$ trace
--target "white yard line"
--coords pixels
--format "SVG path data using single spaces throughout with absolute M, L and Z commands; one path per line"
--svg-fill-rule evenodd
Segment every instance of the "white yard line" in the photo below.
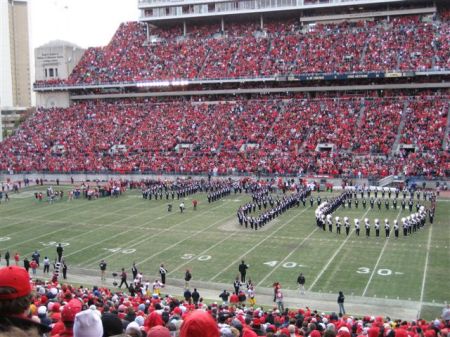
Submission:
M 36 241 L 36 239 L 43 237 L 52 237 L 48 235 L 57 233 L 65 230 L 67 228 L 60 228 L 60 229 L 50 232 L 46 232 L 43 234 L 23 241 L 17 242 L 4 248 L 6 250 L 11 250 L 11 247 L 14 247 L 30 241 Z
M 179 241 L 152 255 L 137 263 L 136 264 L 136 265 L 140 265 L 145 262 L 155 257 L 168 250 L 169 250 L 183 242 L 207 230 L 212 227 L 217 225 L 217 224 L 222 222 L 229 218 L 235 217 L 235 215 L 231 215 L 233 216 L 228 216 L 219 220 L 199 231 L 195 232 L 191 235 Z M 142 241 L 148 240 L 153 238 L 147 238 Z
M 290 258 L 291 255 L 295 252 L 319 229 L 320 228 L 316 226 L 316 228 L 306 237 L 303 240 L 280 262 L 268 273 L 267 274 L 256 286 L 258 287 L 259 286 L 272 274 L 286 261 Z
M 112 239 L 118 236 L 123 235 L 135 229 L 131 228 L 129 230 L 122 232 L 116 234 L 112 236 L 107 236 L 105 239 L 101 240 L 77 250 L 68 254 L 65 254 L 64 256 L 65 258 L 73 255 L 92 247 L 111 239 Z
M 151 236 L 144 236 L 144 239 L 140 236 L 121 244 L 124 246 L 128 249 L 128 248 L 132 248 L 148 240 L 154 239 L 154 235 L 158 233 L 170 231 L 172 229 L 186 222 L 190 221 L 194 218 L 198 217 L 209 212 L 211 209 L 207 209 L 207 210 L 198 213 L 194 216 L 190 218 L 187 218 L 184 220 L 175 224 L 168 228 L 164 229 L 160 229 L 157 233 L 153 232 Z M 94 256 L 94 257 L 83 262 L 82 264 L 86 266 L 92 265 L 95 263 L 90 261 L 98 260 L 99 258 L 98 256 Z M 120 251 L 109 254 L 102 259 L 107 259 L 115 255 L 120 253 Z M 226 203 L 221 203 L 221 204 L 213 208 L 214 209 L 223 207 Z M 168 214 L 171 215 L 176 213 L 176 212 Z M 141 262 L 137 263 L 138 266 Z M 146 222 L 151 223 L 152 221 Z M 201 232 L 204 230 L 200 231 Z
M 428 265 L 430 248 L 431 246 L 432 228 L 433 228 L 431 224 L 430 226 L 429 233 L 428 237 L 427 248 L 425 263 L 423 275 L 421 290 L 420 299 L 420 308 L 418 312 L 417 318 L 420 318 L 421 313 L 422 309 L 424 293 L 426 281 Z
M 47 236 L 47 237 L 51 237 L 51 234 L 54 234 L 62 231 L 67 229 L 65 227 L 49 232 L 47 232 L 44 234 L 36 237 L 12 244 L 12 245 L 6 248 L 10 248 L 27 242 L 36 240 L 36 239 Z M 123 209 L 122 210 L 118 210 L 110 213 L 104 214 L 101 215 L 93 218 L 94 219 L 98 219 L 104 217 L 104 216 L 116 213 L 122 211 Z M 140 212 L 131 216 L 125 217 L 127 218 L 136 216 L 138 214 L 143 213 L 145 212 Z M 134 208 L 134 206 L 132 207 L 127 207 L 126 209 Z M 61 223 L 65 222 L 61 219 Z M 70 237 L 67 239 L 69 240 L 72 238 Z M 59 212 L 55 212 L 52 214 L 54 214 Z M 114 223 L 116 222 L 111 222 Z M 73 254 L 68 254 L 71 255 Z
M 387 238 L 381 251 L 373 269 L 372 270 L 371 274 L 367 283 L 365 287 L 361 296 L 363 296 L 364 297 L 372 280 L 375 273 L 377 269 L 378 265 L 381 260 L 381 259 L 386 247 L 389 240 Z
M 221 274 L 225 271 L 227 270 L 238 262 L 242 260 L 243 257 L 247 256 L 247 255 L 258 247 L 267 240 L 271 238 L 272 236 L 291 222 L 306 211 L 310 209 L 312 207 L 309 207 L 303 210 L 293 217 L 283 225 L 280 226 L 274 231 L 262 240 L 259 243 L 243 254 L 226 267 L 224 268 L 218 273 L 211 278 L 208 282 L 212 282 L 215 279 Z
M 67 257 L 73 255 L 86 249 L 91 247 L 108 240 L 109 239 L 128 233 L 130 231 L 135 229 L 134 227 L 130 227 L 132 228 L 127 230 L 119 233 L 113 236 L 108 237 L 103 240 L 97 242 L 88 246 L 82 248 L 74 252 L 72 252 L 69 254 L 63 256 Z M 113 224 L 121 222 L 126 219 L 134 218 L 135 217 L 141 214 L 148 212 L 148 210 L 149 210 L 157 207 L 161 205 L 156 205 L 156 206 L 145 209 L 144 210 L 117 220 L 109 223 L 108 225 L 100 226 L 99 228 Z M 124 209 L 120 209 L 119 210 L 111 212 L 106 214 L 102 214 L 101 216 L 95 217 L 92 219 L 98 219 L 104 217 L 104 216 L 114 214 L 118 212 L 122 212 Z M 135 208 L 136 203 L 134 206 L 124 208 L 127 209 L 131 209 Z M 130 228 L 129 226 L 126 228 Z
M 379 264 L 389 241 L 390 240 L 386 238 L 384 245 L 381 251 L 373 269 L 372 270 L 371 274 L 367 283 L 365 287 L 361 296 L 365 296 L 371 282 Z M 401 213 L 401 210 L 400 209 L 396 219 L 397 221 Z
M 97 230 L 101 229 L 101 227 L 97 227 L 95 228 L 90 230 L 86 232 L 81 233 L 70 238 L 72 241 L 75 238 L 88 234 Z M 28 256 L 35 252 L 34 251 L 28 252 L 23 256 Z M 56 251 L 56 246 L 54 248 Z M 49 247 L 47 246 L 48 247 L 43 247 L 45 248 Z M 65 254 L 64 257 L 66 256 Z
M 229 235 L 212 246 L 205 250 L 197 254 L 196 255 L 196 256 L 200 256 L 205 254 L 225 241 L 226 241 L 237 234 L 239 233 L 237 232 L 233 232 L 233 233 Z M 187 264 L 192 262 L 192 259 L 189 259 L 189 260 L 184 263 L 183 263 L 174 269 L 173 269 L 167 274 L 169 275 L 178 270 Z
M 22 219 L 18 221 L 13 223 L 6 223 L 0 227 L 0 229 L 2 229 L 14 226 L 21 223 L 24 223 L 25 221 L 29 221 L 28 218 L 23 217 L 23 215 L 28 213 L 19 213 L 21 214 L 16 215 Z M 58 213 L 62 211 L 59 207 L 58 209 L 52 212 L 44 212 L 44 214 L 40 215 L 33 216 L 30 220 L 34 221 L 34 222 L 41 217 L 46 216 L 53 215 Z M 31 210 L 35 212 L 39 212 L 42 210 L 49 210 L 45 208 L 41 208 L 39 209 L 35 209 Z M 65 209 L 64 211 L 75 209 L 79 208 L 83 205 L 78 206 L 80 207 L 76 207 L 69 209 Z M 2 217 L 2 219 L 8 219 L 11 217 L 9 216 L 4 216 L 6 217 Z
M 80 211 L 78 214 L 89 211 L 89 207 L 85 207 L 86 205 L 82 204 L 80 205 L 73 205 L 77 207 L 74 207 L 70 208 L 61 210 L 60 207 L 59 209 L 52 212 L 47 212 L 44 214 L 39 216 L 34 216 L 30 218 L 23 217 L 23 213 L 18 214 L 18 217 L 25 221 L 19 221 L 12 223 L 7 224 L 4 226 L 0 227 L 0 229 L 3 229 L 9 227 L 14 226 L 21 223 L 25 223 L 26 220 L 27 221 L 32 221 L 34 222 L 41 217 L 52 215 L 56 214 L 63 211 L 70 211 L 75 210 L 79 208 L 84 207 L 86 208 L 85 209 Z M 38 211 L 45 210 L 43 211 L 48 210 L 45 206 L 38 209 L 37 208 Z M 51 221 L 62 223 L 65 220 L 49 220 Z M 97 219 L 102 217 L 106 215 L 106 214 L 102 214 L 101 216 L 95 217 L 92 219 Z M 95 204 L 90 202 L 88 206 L 92 205 L 95 206 Z M 119 211 L 114 211 L 108 214 L 113 214 Z M 11 216 L 6 216 L 5 219 L 11 218 Z M 123 198 L 119 202 L 126 200 L 127 199 Z M 127 207 L 127 209 L 130 208 L 134 208 L 134 206 L 132 207 Z M 45 220 L 46 223 L 48 220 Z M 36 211 L 36 209 L 33 210 Z M 12 235 L 14 234 L 9 234 Z
M 332 256 L 328 261 L 327 263 L 322 269 L 317 276 L 308 289 L 308 292 L 310 292 L 317 282 L 328 268 L 334 259 L 339 253 L 343 247 L 349 239 L 354 230 L 354 227 L 352 230 L 346 238 Z M 360 221 L 364 218 L 371 209 L 369 207 L 367 210 L 360 219 Z

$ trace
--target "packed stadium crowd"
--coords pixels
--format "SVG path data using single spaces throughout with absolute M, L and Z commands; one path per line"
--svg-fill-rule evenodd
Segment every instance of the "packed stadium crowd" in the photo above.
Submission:
M 383 18 L 371 21 L 347 22 L 335 24 L 317 24 L 313 26 L 302 26 L 296 19 L 287 19 L 283 22 L 267 20 L 262 30 L 259 23 L 251 22 L 239 23 L 227 22 L 222 32 L 219 24 L 189 25 L 185 37 L 180 27 L 164 28 L 152 28 L 149 34 L 154 42 L 146 43 L 147 38 L 146 25 L 135 22 L 124 23 L 120 26 L 109 44 L 104 47 L 89 48 L 68 79 L 36 83 L 37 87 L 44 86 L 99 84 L 196 79 L 217 79 L 280 76 L 319 73 L 380 72 L 391 71 L 428 71 L 450 69 L 449 26 L 449 11 L 443 11 L 433 17 L 416 15 L 397 17 L 388 20 Z
M 220 174 L 254 172 L 288 174 L 315 173 L 332 175 L 371 176 L 385 176 L 392 174 L 444 176 L 448 166 L 444 147 L 447 130 L 449 103 L 447 95 L 432 96 L 422 95 L 410 97 L 352 97 L 301 99 L 290 97 L 269 97 L 247 100 L 239 96 L 229 101 L 210 101 L 178 100 L 160 103 L 144 100 L 83 101 L 68 108 L 40 109 L 23 123 L 16 133 L 0 143 L 0 170 L 65 172 L 88 171 L 196 173 L 214 172 Z M 394 142 L 410 144 L 413 151 L 395 151 Z M 316 151 L 321 143 L 333 147 L 323 151 Z
M 444 308 L 442 317 L 429 321 L 419 319 L 409 322 L 394 318 L 378 316 L 366 316 L 358 317 L 335 312 L 322 313 L 306 308 L 279 310 L 276 306 L 264 308 L 257 305 L 229 301 L 229 293 L 219 295 L 223 301 L 206 304 L 202 298 L 195 301 L 181 297 L 159 294 L 134 293 L 130 294 L 105 287 L 87 287 L 34 280 L 30 282 L 30 276 L 24 268 L 13 266 L 0 268 L 0 335 L 20 337 L 24 336 L 91 337 L 125 336 L 136 337 L 235 337 L 272 336 L 295 337 L 300 336 L 323 337 L 447 337 L 449 332 L 450 316 L 450 306 Z M 275 289 L 280 292 L 281 286 L 278 282 Z M 337 302 L 343 306 L 343 300 Z

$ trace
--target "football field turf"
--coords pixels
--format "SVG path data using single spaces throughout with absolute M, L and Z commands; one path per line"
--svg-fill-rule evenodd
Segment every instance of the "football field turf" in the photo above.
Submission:
M 183 279 L 185 270 L 190 269 L 195 280 L 207 282 L 219 282 L 231 284 L 238 273 L 238 265 L 242 259 L 250 266 L 247 275 L 257 287 L 269 287 L 278 280 L 285 289 L 295 289 L 297 276 L 302 271 L 306 278 L 306 288 L 309 292 L 336 293 L 341 290 L 348 295 L 394 299 L 400 299 L 442 304 L 450 299 L 449 275 L 450 267 L 450 204 L 448 199 L 438 199 L 434 225 L 428 224 L 412 236 L 395 238 L 386 239 L 384 233 L 384 219 L 389 218 L 392 229 L 393 220 L 409 214 L 408 210 L 395 209 L 382 210 L 359 207 L 341 208 L 332 216 L 349 216 L 352 230 L 347 238 L 344 227 L 340 235 L 316 228 L 314 213 L 317 204 L 310 208 L 309 199 L 305 207 L 292 208 L 258 231 L 240 227 L 235 214 L 239 206 L 250 200 L 249 194 L 237 194 L 209 204 L 205 194 L 197 194 L 185 199 L 186 211 L 181 214 L 178 208 L 179 201 L 173 200 L 173 212 L 167 212 L 167 200 L 144 200 L 138 190 L 128 191 L 117 199 L 105 198 L 89 201 L 83 198 L 67 202 L 67 192 L 63 199 L 52 204 L 34 199 L 33 191 L 45 191 L 45 186 L 31 188 L 11 197 L 10 203 L 0 203 L 0 250 L 4 265 L 3 254 L 8 248 L 12 256 L 18 251 L 22 259 L 38 249 L 42 258 L 47 255 L 53 260 L 56 255 L 56 244 L 62 243 L 70 274 L 71 267 L 98 270 L 99 260 L 106 259 L 109 272 L 119 271 L 122 266 L 129 271 L 134 260 L 145 275 L 157 275 L 160 262 L 168 268 L 168 278 Z M 365 238 L 362 220 L 361 236 L 354 235 L 354 217 L 371 219 L 371 238 Z M 380 237 L 376 238 L 372 222 L 379 217 L 381 226 Z M 198 210 L 194 211 L 191 203 L 194 198 L 199 200 Z M 327 193 L 321 193 L 323 199 Z

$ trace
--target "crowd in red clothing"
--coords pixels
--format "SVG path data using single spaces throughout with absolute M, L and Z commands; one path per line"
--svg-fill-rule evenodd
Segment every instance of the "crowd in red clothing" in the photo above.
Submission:
M 269 20 L 263 27 L 254 22 L 237 23 L 227 22 L 222 33 L 218 24 L 207 24 L 199 26 L 188 26 L 186 36 L 182 35 L 181 28 L 155 28 L 150 31 L 153 42 L 147 42 L 146 25 L 136 22 L 122 23 L 110 42 L 106 47 L 89 48 L 67 81 L 36 82 L 36 86 L 80 85 L 87 84 L 130 83 L 146 81 L 161 81 L 187 79 L 214 79 L 260 77 L 317 73 L 339 73 L 377 71 L 420 71 L 450 69 L 449 26 L 449 13 L 445 11 L 434 18 L 415 16 L 396 17 L 389 21 L 382 19 L 334 24 L 317 24 L 313 26 L 301 26 L 298 20 L 288 19 L 282 22 Z
M 354 147 L 354 153 L 377 153 L 385 155 L 389 155 L 397 135 L 403 108 L 403 101 L 399 100 L 384 100 L 379 98 L 371 100 L 366 103 L 363 117 L 361 121 L 359 129 L 360 136 Z
M 285 174 L 314 173 L 334 175 L 371 176 L 384 176 L 393 174 L 445 176 L 449 169 L 443 141 L 448 135 L 447 126 L 449 103 L 447 95 L 423 96 L 410 97 L 365 98 L 361 97 L 319 97 L 312 99 L 276 96 L 268 96 L 264 99 L 246 99 L 237 95 L 233 101 L 196 101 L 180 100 L 160 102 L 144 100 L 84 101 L 65 109 L 39 110 L 22 124 L 14 136 L 9 137 L 0 144 L 0 170 L 65 172 L 88 171 L 195 173 L 254 173 Z M 415 144 L 416 152 L 402 151 L 394 156 L 393 146 L 396 141 L 402 144 Z M 330 144 L 334 147 L 332 151 L 317 151 L 317 145 Z M 399 127 L 403 118 L 404 128 Z
M 166 337 L 170 336 L 191 337 L 239 337 L 272 336 L 295 337 L 303 336 L 320 337 L 447 337 L 449 325 L 450 308 L 445 308 L 441 319 L 427 321 L 420 319 L 409 322 L 394 318 L 378 316 L 366 316 L 356 317 L 349 315 L 326 314 L 318 312 L 307 307 L 303 309 L 286 309 L 280 312 L 276 307 L 264 309 L 260 307 L 241 304 L 215 303 L 207 305 L 201 301 L 196 305 L 175 296 L 153 294 L 148 296 L 139 293 L 133 296 L 104 287 L 77 287 L 66 284 L 50 283 L 38 283 L 31 285 L 34 291 L 30 306 L 27 311 L 29 319 L 51 329 L 50 336 L 115 336 L 123 333 L 127 336 L 142 337 Z
M 441 146 L 444 139 L 441 132 L 447 128 L 447 119 L 449 107 L 448 102 L 443 101 L 421 100 L 409 102 L 405 128 L 402 133 L 402 137 L 401 142 L 407 144 L 412 144 L 418 147 L 420 152 L 427 151 L 433 151 Z

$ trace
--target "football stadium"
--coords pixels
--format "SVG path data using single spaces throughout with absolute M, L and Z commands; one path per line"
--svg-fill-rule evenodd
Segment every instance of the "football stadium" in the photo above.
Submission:
M 0 336 L 67 336 L 294 337 L 449 337 L 450 320 L 450 193 L 448 189 L 450 166 L 450 5 L 449 1 L 355 0 L 141 0 L 127 4 L 139 9 L 139 16 L 118 26 L 107 45 L 78 50 L 75 45 L 53 41 L 35 50 L 34 108 L 21 115 L 10 131 L 5 125 L 11 113 L 19 98 L 4 94 L 20 82 L 19 70 L 3 77 L 0 162 Z M 2 18 L 19 18 L 27 1 L 2 1 Z M 15 70 L 22 58 L 11 51 L 9 62 Z M 13 37 L 17 25 L 1 39 Z M 9 42 L 17 48 L 19 36 Z

